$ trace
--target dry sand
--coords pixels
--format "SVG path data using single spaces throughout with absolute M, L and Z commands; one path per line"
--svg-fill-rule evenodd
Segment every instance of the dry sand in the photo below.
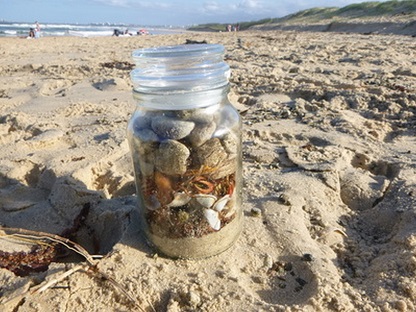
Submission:
M 235 33 L 201 33 L 123 38 L 42 38 L 38 40 L 0 38 L 0 225 L 59 234 L 72 227 L 78 229 L 72 236 L 93 254 L 109 254 L 99 261 L 98 269 L 112 277 L 147 311 L 202 311 L 414 311 L 416 307 L 416 138 L 416 40 L 407 36 L 255 31 Z M 125 133 L 127 120 L 134 108 L 129 77 L 132 51 L 137 48 L 185 43 L 186 39 L 201 40 L 225 45 L 227 61 L 232 69 L 230 100 L 242 113 L 244 126 L 244 230 L 237 243 L 221 255 L 198 261 L 172 260 L 154 255 L 140 235 L 135 205 L 133 173 Z M 77 265 L 63 258 L 50 265 L 47 271 L 20 278 L 4 268 L 0 270 L 0 311 L 135 311 L 124 294 L 92 273 L 76 272 L 41 293 L 29 291 Z M 0 251 L 22 250 L 15 240 L 1 236 Z M 0 262 L 7 265 L 4 253 L 0 253 Z

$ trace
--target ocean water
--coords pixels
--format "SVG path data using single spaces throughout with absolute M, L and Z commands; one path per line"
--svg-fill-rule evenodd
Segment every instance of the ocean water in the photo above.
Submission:
M 137 35 L 137 31 L 144 30 L 151 35 L 156 35 L 178 33 L 184 32 L 185 29 L 178 28 L 149 26 L 149 27 L 130 25 L 114 25 L 104 24 L 100 25 L 96 24 L 83 25 L 79 24 L 56 24 L 48 23 L 44 24 L 40 23 L 41 29 L 41 36 L 70 36 L 89 37 L 108 36 L 112 36 L 115 29 L 117 29 L 123 32 L 127 30 L 132 35 Z M 4 22 L 0 22 L 0 37 L 25 37 L 29 36 L 29 29 L 35 27 L 34 23 L 24 23 Z

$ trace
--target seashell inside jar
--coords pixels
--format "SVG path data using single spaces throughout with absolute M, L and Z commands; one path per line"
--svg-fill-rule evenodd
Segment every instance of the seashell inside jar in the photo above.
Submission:
M 219 57 L 223 54 L 223 49 L 216 45 L 205 47 L 170 47 L 169 51 L 178 49 L 180 57 L 185 48 L 186 58 L 176 58 L 173 66 L 175 73 L 154 90 L 154 84 L 164 79 L 159 77 L 149 82 L 145 78 L 132 74 L 133 83 L 139 79 L 142 83 L 135 88 L 136 110 L 128 123 L 128 138 L 133 161 L 139 206 L 143 230 L 149 244 L 165 255 L 176 258 L 202 258 L 217 254 L 229 248 L 237 239 L 242 227 L 241 186 L 241 121 L 238 113 L 227 99 L 228 87 L 228 76 L 224 72 L 227 68 Z M 204 58 L 211 57 L 209 53 L 215 53 L 215 63 L 205 62 Z M 198 61 L 203 63 L 203 75 L 198 75 Z M 151 92 L 142 85 L 147 83 L 152 86 Z M 182 60 L 185 75 L 179 70 Z M 164 66 L 163 75 L 172 68 Z M 190 71 L 195 71 L 191 80 L 188 76 Z M 183 87 L 183 80 L 192 85 Z M 195 53 L 195 64 L 190 61 Z M 190 64 L 196 65 L 194 69 L 189 69 Z M 145 65 L 151 63 L 147 58 Z M 211 75 L 209 65 L 213 67 Z M 167 84 L 170 90 L 164 89 Z M 207 80 L 210 75 L 214 76 Z

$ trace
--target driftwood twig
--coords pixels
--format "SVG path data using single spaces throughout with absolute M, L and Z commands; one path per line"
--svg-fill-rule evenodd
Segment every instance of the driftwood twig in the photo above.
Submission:
M 0 300 L 0 310 L 13 303 L 18 304 L 29 294 L 39 294 L 52 287 L 61 281 L 78 271 L 83 271 L 93 275 L 93 276 L 110 283 L 113 287 L 119 291 L 137 308 L 141 311 L 145 312 L 136 299 L 118 282 L 115 279 L 98 269 L 98 259 L 103 257 L 100 255 L 90 255 L 86 249 L 80 245 L 68 239 L 55 234 L 40 232 L 18 228 L 10 228 L 0 226 L 0 238 L 3 237 L 14 238 L 21 241 L 30 242 L 39 245 L 45 245 L 52 248 L 57 244 L 59 244 L 71 250 L 84 257 L 87 263 L 77 265 L 72 268 L 41 284 L 34 287 L 19 295 L 2 302 Z M 152 305 L 149 303 L 153 311 L 155 311 Z

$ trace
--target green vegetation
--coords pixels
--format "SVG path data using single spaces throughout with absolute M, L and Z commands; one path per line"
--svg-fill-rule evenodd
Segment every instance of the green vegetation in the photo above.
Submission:
M 393 1 L 381 2 L 365 2 L 356 4 L 352 4 L 341 8 L 336 7 L 316 8 L 312 8 L 279 18 L 269 18 L 257 21 L 245 22 L 239 22 L 240 30 L 244 30 L 257 25 L 275 24 L 282 23 L 289 24 L 312 23 L 321 22 L 325 20 L 344 19 L 359 18 L 364 19 L 368 19 L 376 17 L 403 15 L 407 15 L 416 16 L 416 0 L 403 0 L 405 1 L 391 0 Z M 189 30 L 204 31 L 225 31 L 227 24 L 204 24 L 189 28 Z
M 352 17 L 381 16 L 388 15 L 392 15 L 404 13 L 415 13 L 416 9 L 416 1 L 396 1 L 380 2 L 366 2 L 358 4 L 352 4 L 337 10 L 337 15 Z
M 319 8 L 318 6 L 317 8 L 313 8 L 297 12 L 297 13 L 281 18 L 284 19 L 296 19 L 308 17 L 316 18 L 317 17 L 330 17 L 339 9 L 335 7 Z

